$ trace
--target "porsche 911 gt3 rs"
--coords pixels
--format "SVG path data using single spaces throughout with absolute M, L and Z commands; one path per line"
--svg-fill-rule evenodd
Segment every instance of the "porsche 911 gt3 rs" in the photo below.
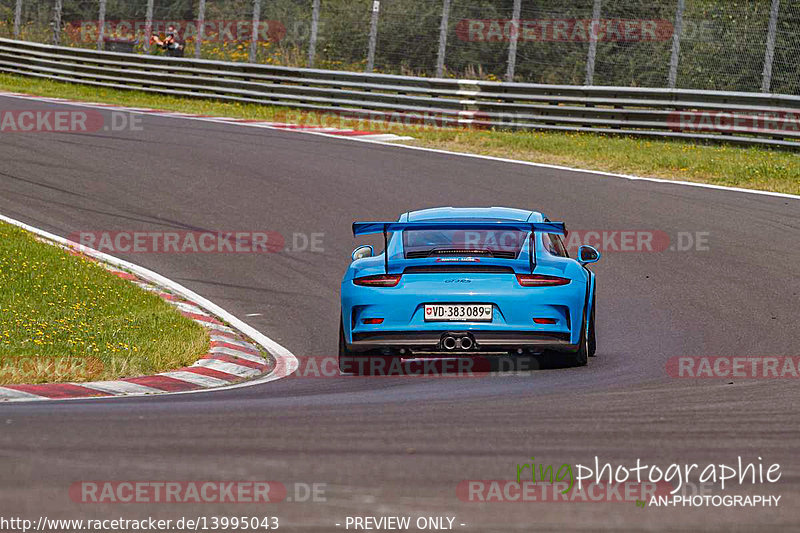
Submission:
M 341 284 L 341 317 L 338 361 L 341 371 L 350 371 L 355 364 L 374 357 L 417 357 L 487 353 L 546 353 L 562 358 L 565 363 L 582 366 L 595 351 L 595 275 L 586 266 L 599 260 L 600 252 L 586 245 L 579 249 L 577 259 L 570 258 L 561 238 L 567 234 L 563 222 L 551 222 L 540 212 L 508 208 L 460 208 L 444 207 L 404 213 L 396 222 L 354 222 L 353 235 L 383 234 L 385 250 L 377 256 L 370 245 L 357 247 Z

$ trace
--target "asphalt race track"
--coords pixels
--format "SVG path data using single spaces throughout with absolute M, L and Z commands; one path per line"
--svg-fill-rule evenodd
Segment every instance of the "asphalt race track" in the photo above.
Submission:
M 237 390 L 169 397 L 0 405 L 0 515 L 35 518 L 171 518 L 209 516 L 278 516 L 284 531 L 344 531 L 346 516 L 456 516 L 454 529 L 477 532 L 551 530 L 796 530 L 800 521 L 800 397 L 796 380 L 673 379 L 664 370 L 670 356 L 799 355 L 800 203 L 793 199 L 606 177 L 294 133 L 159 117 L 145 117 L 142 131 L 91 134 L 3 133 L 0 142 L 0 213 L 66 237 L 75 231 L 168 230 L 276 231 L 284 235 L 323 233 L 322 251 L 267 254 L 115 254 L 165 275 L 217 303 L 301 357 L 336 355 L 339 282 L 355 245 L 350 226 L 354 219 L 392 219 L 405 210 L 444 205 L 462 206 L 495 205 L 539 209 L 574 230 L 660 230 L 670 235 L 708 233 L 708 250 L 606 253 L 598 265 L 598 355 L 585 368 L 496 373 L 482 378 L 293 378 Z M 455 489 L 463 480 L 509 480 L 532 455 L 537 463 L 553 465 L 601 462 L 632 466 L 638 458 L 649 464 L 756 462 L 782 465 L 779 483 L 740 487 L 733 493 L 781 496 L 779 508 L 639 507 L 630 502 L 480 503 L 461 501 Z M 295 484 L 326 484 L 321 501 L 268 504 L 81 504 L 70 500 L 69 486 L 83 480 L 187 481 L 278 480 L 294 492 Z M 5 110 L 55 107 L 2 97 L 0 105 Z

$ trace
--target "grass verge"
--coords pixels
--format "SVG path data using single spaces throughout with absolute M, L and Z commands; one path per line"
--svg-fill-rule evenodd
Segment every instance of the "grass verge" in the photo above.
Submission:
M 342 127 L 413 136 L 414 140 L 405 142 L 410 145 L 596 170 L 794 194 L 800 194 L 800 153 L 754 147 L 702 144 L 673 140 L 652 140 L 582 133 L 517 132 L 456 128 L 437 128 L 386 122 L 362 121 L 265 105 L 232 103 L 164 96 L 140 92 L 106 89 L 0 74 L 0 89 L 46 96 L 55 96 L 77 100 L 100 101 L 128 106 L 146 107 L 182 112 L 315 125 Z
M 83 257 L 71 255 L 60 248 L 43 242 L 20 228 L 0 222 L 0 360 L 0 384 L 107 380 L 155 373 L 191 364 L 209 349 L 209 336 L 203 327 L 182 315 L 158 296 L 115 276 L 98 264 Z

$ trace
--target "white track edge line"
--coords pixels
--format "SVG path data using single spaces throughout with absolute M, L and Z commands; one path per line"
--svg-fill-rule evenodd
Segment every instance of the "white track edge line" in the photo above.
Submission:
M 176 116 L 166 115 L 167 111 L 161 111 L 157 114 L 140 112 L 124 106 L 117 105 L 118 110 L 136 114 L 188 120 L 195 120 L 218 123 L 256 127 L 281 131 L 288 131 L 345 140 L 368 143 L 375 145 L 408 149 L 448 155 L 465 157 L 558 170 L 592 174 L 638 181 L 643 181 L 664 184 L 671 184 L 717 190 L 776 197 L 800 200 L 800 195 L 709 184 L 688 181 L 649 177 L 556 165 L 511 159 L 485 155 L 456 152 L 438 149 L 385 142 L 349 136 L 345 136 L 297 129 L 289 129 L 255 123 L 229 122 L 213 117 L 185 116 Z M 0 92 L 0 97 L 48 101 L 43 97 Z M 61 104 L 95 108 L 108 110 L 113 108 L 91 105 L 83 102 L 70 100 L 64 101 L 49 102 Z

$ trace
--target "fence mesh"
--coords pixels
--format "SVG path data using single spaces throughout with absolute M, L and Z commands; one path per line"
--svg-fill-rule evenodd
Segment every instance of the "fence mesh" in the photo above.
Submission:
M 50 26 L 53 13 L 53 2 L 22 2 L 21 10 L 20 38 L 37 42 L 52 42 L 52 30 Z M 13 37 L 16 0 L 2 0 L 2 7 L 3 25 L 2 35 Z
M 454 0 L 451 6 L 448 28 L 445 66 L 449 75 L 455 77 L 501 79 L 506 71 L 508 52 L 508 39 L 504 37 L 505 27 L 501 22 L 512 18 L 513 2 L 503 1 L 493 3 L 489 2 L 462 1 Z M 426 36 L 430 42 L 431 36 Z
M 146 19 L 147 5 L 147 0 L 108 0 L 106 11 L 106 18 L 107 24 L 103 29 L 104 48 L 109 50 L 126 52 L 133 51 L 142 52 L 147 49 L 144 24 Z M 98 20 L 97 7 L 98 2 L 92 2 L 81 12 L 76 14 L 75 20 L 71 21 L 71 25 L 80 27 L 80 35 L 74 37 L 72 42 L 63 42 L 66 46 L 95 47 L 97 42 L 98 25 L 93 22 Z M 154 20 L 160 20 L 162 13 L 157 14 L 154 8 Z M 154 27 L 153 33 L 157 33 L 161 28 Z
M 351 70 L 363 70 L 366 62 L 368 48 L 372 1 L 368 0 L 323 0 L 320 11 L 316 66 L 320 68 Z
M 685 15 L 686 27 L 681 43 L 677 87 L 715 90 L 760 91 L 771 2 L 765 1 L 687 2 Z
M 253 6 L 252 1 L 244 0 L 207 0 L 206 5 L 204 39 L 201 49 L 200 57 L 204 59 L 210 59 L 232 61 L 249 61 L 249 53 L 252 30 Z M 194 55 L 194 43 L 192 39 L 187 44 L 187 55 Z M 259 52 L 257 59 L 266 61 Z M 265 46 L 270 41 L 264 41 L 261 46 Z
M 381 71 L 396 71 L 410 75 L 435 75 L 438 46 L 438 38 L 442 13 L 442 0 L 417 0 L 414 10 L 409 10 L 407 0 L 385 0 L 381 2 L 377 39 L 375 69 Z M 367 35 L 370 27 L 365 27 Z
M 678 0 L 662 0 L 658 2 L 643 0 L 618 0 L 614 2 L 604 2 L 601 8 L 601 18 L 618 33 L 613 32 L 610 27 L 598 40 L 595 66 L 594 83 L 598 85 L 660 87 L 667 85 L 674 27 L 674 19 Z
M 507 79 L 512 36 L 518 36 L 513 81 L 550 84 L 667 87 L 674 67 L 674 87 L 683 88 L 758 92 L 765 85 L 769 92 L 800 95 L 800 69 L 796 68 L 800 45 L 800 0 L 667 0 L 521 0 L 519 26 L 512 24 L 515 0 L 450 0 L 442 76 L 496 80 Z M 307 67 L 311 45 L 313 0 L 206 0 L 205 33 L 200 58 Z M 383 73 L 437 76 L 443 7 L 448 0 L 382 0 L 379 4 L 374 70 Z M 367 65 L 374 0 L 321 0 L 313 62 L 316 68 L 362 71 Z M 93 48 L 97 46 L 96 24 L 100 0 L 20 0 L 19 38 L 32 41 Z M 144 34 L 148 0 L 107 0 L 104 48 L 145 52 L 148 47 Z M 169 21 L 179 25 L 186 44 L 185 55 L 194 56 L 200 0 L 153 0 L 154 33 L 162 36 Z M 0 0 L 0 37 L 14 37 L 16 0 Z M 260 26 L 254 58 L 251 52 L 252 20 L 256 1 L 260 6 Z M 55 28 L 55 4 L 62 3 L 61 25 Z M 674 32 L 679 5 L 683 5 L 681 32 Z M 770 30 L 771 13 L 777 13 L 773 34 Z M 771 69 L 764 67 L 771 57 Z
M 7 38 L 13 37 L 13 27 L 15 4 L 14 0 L 0 0 L 0 37 Z
M 774 57 L 772 83 L 771 90 L 777 93 L 790 94 L 800 94 L 800 68 L 798 68 L 798 52 L 800 52 L 800 1 L 796 0 L 782 2 L 777 24 L 775 53 Z
M 537 2 L 523 3 L 521 11 L 521 26 L 518 42 L 516 81 L 531 81 L 536 83 L 580 85 L 584 82 L 588 55 L 593 7 L 592 0 L 558 0 L 551 2 Z

